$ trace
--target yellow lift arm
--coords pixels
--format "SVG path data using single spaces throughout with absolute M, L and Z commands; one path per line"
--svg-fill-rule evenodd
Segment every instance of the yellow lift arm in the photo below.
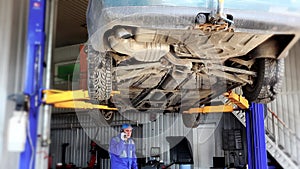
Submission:
M 234 105 L 236 105 L 241 109 L 248 109 L 249 107 L 249 105 L 248 100 L 247 100 L 243 97 L 231 91 L 232 92 L 228 92 L 224 93 L 224 96 L 228 98 L 230 102 L 227 104 L 223 105 L 211 106 L 207 106 L 195 108 L 191 108 L 187 111 L 182 112 L 184 113 L 190 114 L 195 113 L 219 113 L 226 112 L 230 113 L 234 111 Z
M 50 104 L 54 106 L 55 107 L 60 108 L 89 109 L 96 109 L 113 110 L 117 110 L 117 108 L 108 107 L 107 105 L 103 105 L 93 104 L 88 102 L 90 99 L 88 95 L 88 92 L 83 90 L 68 91 L 56 90 L 44 90 L 45 98 L 44 96 L 44 101 L 46 104 Z M 117 91 L 113 91 L 112 94 L 118 94 L 121 92 Z
M 45 97 L 44 98 L 44 102 L 47 104 L 54 105 L 52 106 L 60 108 L 93 109 L 116 110 L 118 109 L 113 107 L 109 107 L 106 105 L 93 104 L 87 101 L 91 100 L 90 99 L 88 95 L 88 92 L 83 90 L 68 91 L 56 90 L 44 90 Z M 192 108 L 187 111 L 183 112 L 186 113 L 209 113 L 228 112 L 232 112 L 234 109 L 234 105 L 236 105 L 241 109 L 247 109 L 249 108 L 249 104 L 247 100 L 243 97 L 233 92 L 228 92 L 223 95 L 226 97 L 231 101 L 228 104 L 215 106 L 208 106 L 197 108 Z M 118 91 L 113 91 L 112 94 L 120 94 L 120 92 Z

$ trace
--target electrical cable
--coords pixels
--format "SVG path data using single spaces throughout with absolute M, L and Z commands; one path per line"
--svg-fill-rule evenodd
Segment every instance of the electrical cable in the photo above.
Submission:
M 30 120 L 28 120 L 27 127 L 27 135 L 29 143 L 32 153 L 31 154 L 29 166 L 29 169 L 32 169 L 33 165 L 34 153 L 34 149 L 32 140 L 30 132 Z

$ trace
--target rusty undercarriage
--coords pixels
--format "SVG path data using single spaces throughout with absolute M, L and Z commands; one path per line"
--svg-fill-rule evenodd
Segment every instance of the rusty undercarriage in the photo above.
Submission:
M 122 15 L 119 7 L 102 11 L 102 20 L 105 24 L 96 29 L 90 31 L 90 40 L 87 48 L 89 65 L 89 94 L 93 99 L 116 105 L 121 112 L 130 110 L 145 111 L 181 112 L 192 107 L 198 107 L 209 104 L 211 100 L 225 92 L 241 86 L 244 94 L 249 101 L 267 103 L 273 100 L 280 91 L 284 69 L 284 59 L 288 50 L 298 38 L 298 32 L 292 26 L 283 24 L 249 20 L 238 17 L 234 26 L 227 22 L 219 23 L 195 23 L 194 15 L 182 16 L 177 13 L 167 14 L 153 14 L 143 13 L 140 8 L 132 8 L 133 14 Z M 194 116 L 184 120 L 186 125 L 190 127 L 196 127 L 198 117 Z M 121 95 L 111 96 L 112 89 L 121 91 Z

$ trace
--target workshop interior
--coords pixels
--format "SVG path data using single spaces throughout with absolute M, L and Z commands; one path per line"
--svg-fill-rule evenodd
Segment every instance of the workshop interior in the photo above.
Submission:
M 112 163 L 111 139 L 124 131 L 124 124 L 131 126 L 138 169 L 300 169 L 300 116 L 300 10 L 300 0 L 183 0 L 179 1 L 163 0 L 5 0 L 0 0 L 0 48 L 2 52 L 0 67 L 2 71 L 0 77 L 3 81 L 0 85 L 2 103 L 0 117 L 0 154 L 1 168 L 18 169 L 116 169 Z

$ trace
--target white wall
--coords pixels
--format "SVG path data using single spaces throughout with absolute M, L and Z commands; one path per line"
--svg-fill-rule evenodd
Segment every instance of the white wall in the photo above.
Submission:
M 25 51 L 25 39 L 27 24 L 27 6 L 28 0 L 21 0 L 23 1 L 15 0 L 0 0 L 0 38 L 1 36 L 0 45 L 1 57 L 0 66 L 0 77 L 1 81 L 0 86 L 0 104 L 1 102 L 0 111 L 0 160 L 1 168 L 5 168 L 14 169 L 18 168 L 19 154 L 17 153 L 12 153 L 7 151 L 7 124 L 8 120 L 12 115 L 15 106 L 13 102 L 7 100 L 7 98 L 10 94 L 17 93 L 22 93 L 23 79 L 24 75 Z
M 265 126 L 271 137 L 275 140 L 285 153 L 289 155 L 291 159 L 295 162 L 297 162 L 297 166 L 300 167 L 300 111 L 300 66 L 300 41 L 298 41 L 289 53 L 288 57 L 285 60 L 285 71 L 284 82 L 282 91 L 273 102 L 267 105 L 278 117 L 274 116 L 269 111 L 268 117 L 265 123 Z

